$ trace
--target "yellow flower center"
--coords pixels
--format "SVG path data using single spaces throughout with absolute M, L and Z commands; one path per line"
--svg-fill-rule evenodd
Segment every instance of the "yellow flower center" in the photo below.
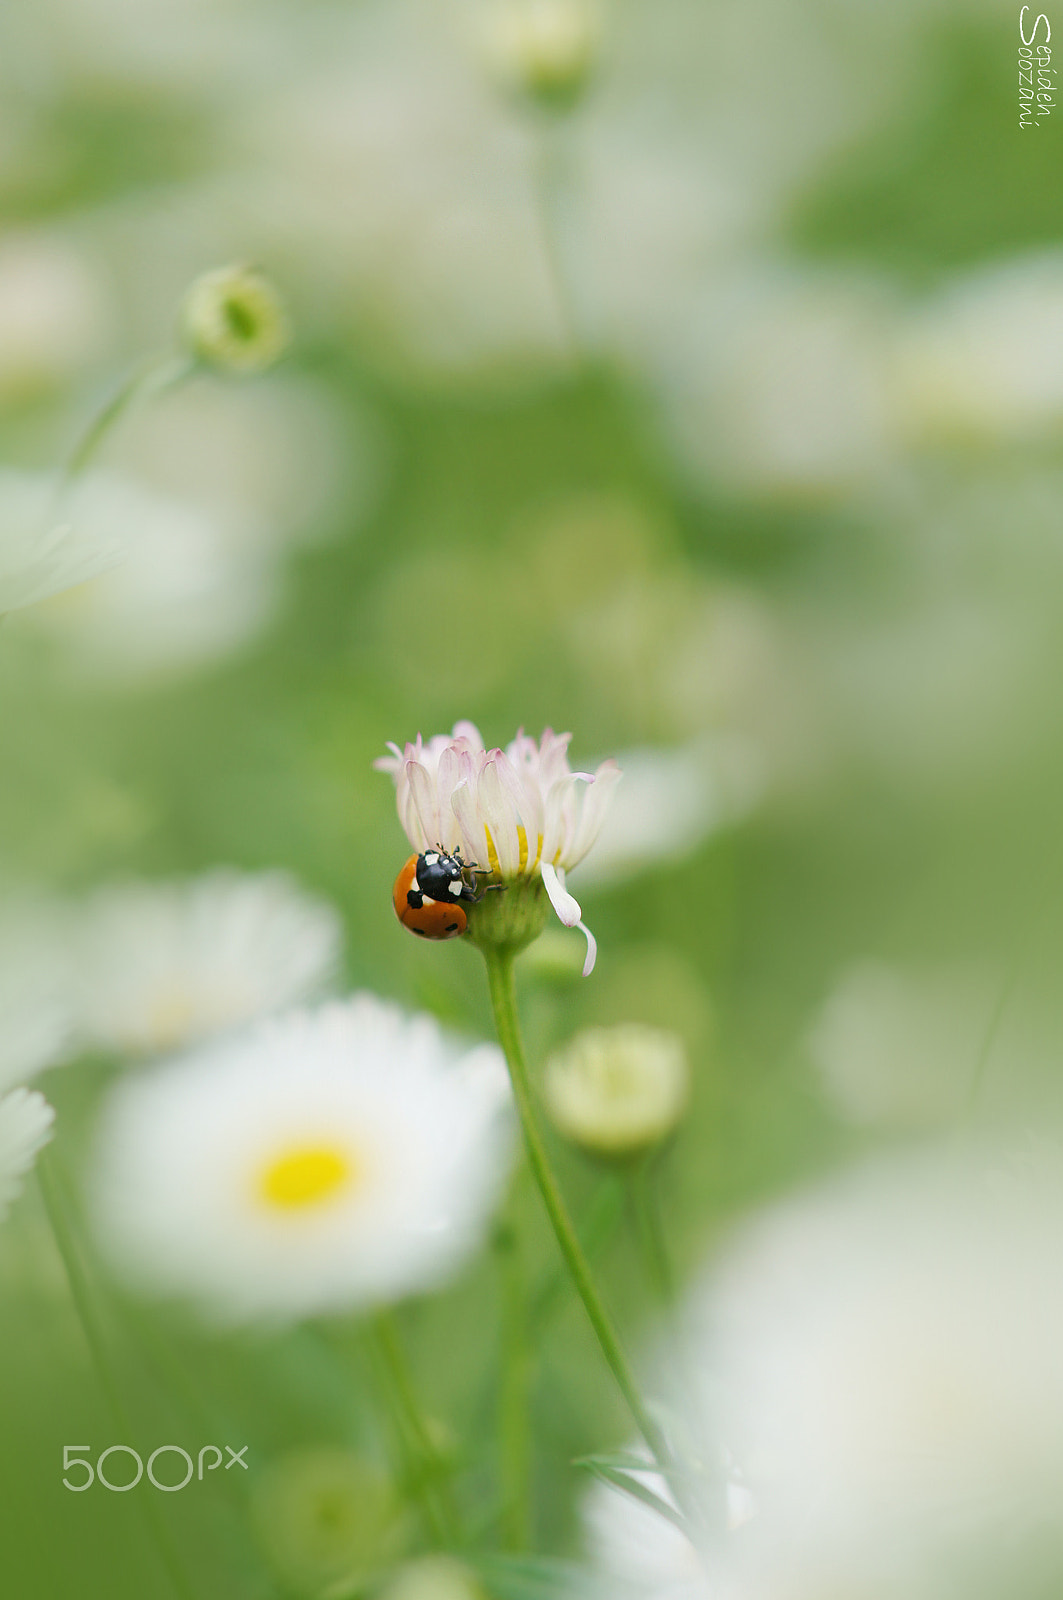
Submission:
M 283 1211 L 297 1210 L 314 1205 L 333 1196 L 357 1178 L 357 1165 L 348 1152 L 329 1145 L 308 1145 L 286 1151 L 268 1164 L 261 1173 L 260 1194 L 268 1205 Z

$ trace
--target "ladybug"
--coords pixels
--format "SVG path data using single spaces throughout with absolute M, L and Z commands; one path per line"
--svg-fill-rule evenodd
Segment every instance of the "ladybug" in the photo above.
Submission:
M 481 898 L 464 874 L 483 870 L 462 861 L 460 849 L 448 854 L 441 845 L 433 849 L 411 856 L 399 872 L 393 888 L 393 902 L 397 916 L 406 928 L 425 939 L 443 940 L 458 936 L 465 931 L 467 924 L 466 914 L 460 902 L 474 903 Z

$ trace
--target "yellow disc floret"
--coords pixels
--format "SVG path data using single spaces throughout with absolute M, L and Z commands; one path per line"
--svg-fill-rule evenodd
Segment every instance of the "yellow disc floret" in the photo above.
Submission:
M 281 1210 L 300 1210 L 329 1199 L 350 1185 L 356 1175 L 356 1165 L 349 1152 L 322 1144 L 297 1147 L 283 1152 L 268 1163 L 260 1174 L 260 1194 L 269 1206 Z

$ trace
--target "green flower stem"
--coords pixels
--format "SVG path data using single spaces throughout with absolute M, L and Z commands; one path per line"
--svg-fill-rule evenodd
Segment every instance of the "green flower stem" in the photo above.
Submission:
M 62 478 L 62 488 L 68 487 L 88 466 L 104 441 L 119 421 L 133 406 L 176 386 L 196 370 L 197 362 L 186 356 L 168 355 L 161 360 L 156 360 L 134 371 L 92 418 L 71 454 Z
M 564 152 L 560 142 L 564 132 L 549 119 L 532 130 L 536 143 L 533 159 L 532 189 L 539 230 L 555 308 L 568 359 L 573 367 L 578 366 L 580 357 L 579 325 L 569 273 L 565 257 L 562 206 L 564 174 Z
M 453 1545 L 459 1542 L 457 1509 L 454 1502 L 447 1463 L 442 1460 L 418 1401 L 406 1355 L 393 1314 L 383 1309 L 372 1318 L 372 1330 L 375 1343 L 391 1385 L 401 1423 L 419 1458 L 417 1477 L 422 1486 L 424 1509 L 434 1537 L 442 1544 Z
M 520 1035 L 514 980 L 514 951 L 504 946 L 483 946 L 498 1037 L 507 1061 L 529 1162 L 564 1259 L 606 1360 L 640 1433 L 662 1468 L 671 1464 L 671 1455 L 662 1432 L 640 1398 L 631 1369 L 598 1292 L 551 1167 L 534 1110 L 529 1078 Z
M 661 1304 L 667 1306 L 672 1302 L 674 1295 L 674 1280 L 663 1229 L 661 1225 L 655 1155 L 651 1155 L 630 1169 L 628 1176 L 629 1197 L 648 1277 Z
M 134 1440 L 134 1432 L 110 1363 L 105 1339 L 97 1320 L 88 1278 L 80 1258 L 72 1229 L 69 1223 L 58 1174 L 53 1166 L 54 1154 L 46 1150 L 37 1162 L 38 1182 L 77 1316 L 105 1399 L 121 1442 Z M 179 1562 L 168 1532 L 150 1494 L 136 1497 L 174 1591 L 184 1600 L 196 1600 L 196 1595 Z
M 613 1236 L 624 1215 L 625 1191 L 622 1179 L 616 1174 L 607 1174 L 595 1192 L 579 1228 L 579 1235 L 585 1257 L 592 1262 Z M 533 1298 L 530 1309 L 530 1324 L 533 1335 L 540 1333 L 550 1321 L 563 1290 L 568 1285 L 568 1275 L 564 1265 L 559 1265 Z
M 526 1292 L 519 1242 L 512 1224 L 502 1224 L 495 1233 L 493 1244 L 499 1270 L 501 1301 L 502 1373 L 499 1394 L 500 1473 L 503 1495 L 503 1536 L 506 1548 L 517 1553 L 529 1548 L 531 1512 L 531 1455 L 529 1395 L 530 1361 Z

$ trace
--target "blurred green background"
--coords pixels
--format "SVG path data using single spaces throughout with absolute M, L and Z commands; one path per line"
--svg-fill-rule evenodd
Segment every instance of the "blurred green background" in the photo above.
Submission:
M 490 1038 L 486 983 L 473 950 L 414 942 L 394 922 L 388 895 L 406 851 L 389 782 L 369 765 L 386 745 L 474 719 L 490 745 L 547 726 L 574 730 L 573 765 L 632 755 L 664 776 L 633 809 L 611 865 L 572 879 L 601 953 L 590 981 L 525 957 L 521 988 L 532 1064 L 581 1025 L 645 1019 L 682 1033 L 694 1067 L 694 1103 L 659 1171 L 663 1225 L 680 1282 L 744 1211 L 883 1140 L 972 1121 L 1042 1126 L 1057 1113 L 1060 759 L 1063 215 L 1058 127 L 1018 130 L 1015 18 L 1002 7 L 843 4 L 610 6 L 586 100 L 558 120 L 508 99 L 480 60 L 473 9 L 419 4 L 51 0 L 0 21 L 0 443 L 9 467 L 51 469 L 131 362 L 167 348 L 184 285 L 231 257 L 260 263 L 290 302 L 296 339 L 281 367 L 247 383 L 201 376 L 122 423 L 99 464 L 196 505 L 217 525 L 220 554 L 170 629 L 167 593 L 126 593 L 101 632 L 82 629 L 77 595 L 5 624 L 0 642 L 0 875 L 9 888 L 77 894 L 115 878 L 282 866 L 343 912 L 349 980 Z M 250 1444 L 246 1481 L 207 1480 L 158 1506 L 198 1595 L 324 1595 L 348 1537 L 370 1585 L 430 1542 L 414 1511 L 386 1508 L 395 1455 L 364 1336 L 353 1322 L 227 1339 L 122 1299 L 88 1260 L 136 1443 Z M 0 1234 L 0 1522 L 9 1595 L 168 1596 L 140 1495 L 70 1494 L 61 1485 L 62 1444 L 114 1436 L 33 1185 Z M 398 1308 L 421 1399 L 455 1460 L 474 1553 L 498 1549 L 496 1379 L 503 1273 L 496 1248 L 442 1292 Z M 578 1556 L 579 1454 L 627 1443 L 627 1424 L 577 1306 L 563 1293 L 548 1304 L 532 1348 L 536 1552 Z M 630 1346 L 648 1354 L 661 1314 L 618 1179 L 553 1141 L 577 1220 L 617 1213 L 595 1259 Z M 824 1044 L 823 1007 L 856 962 L 884 963 L 933 996 L 941 974 L 970 975 L 984 1013 L 976 1048 L 953 1063 L 918 1002 L 883 1019 L 850 1007 Z M 46 1076 L 74 1178 L 109 1062 L 85 1059 Z M 542 1295 L 557 1266 L 536 1194 L 518 1179 L 510 1214 L 529 1293 Z M 380 1508 L 351 1529 L 295 1451 L 352 1451 L 366 1476 L 339 1503 Z M 668 757 L 691 758 L 701 786 L 670 822 Z M 493 1580 L 500 1595 L 538 1593 L 512 1572 Z M 535 176 L 545 148 L 551 187 L 539 207 Z M 252 616 L 223 597 L 253 582 Z

